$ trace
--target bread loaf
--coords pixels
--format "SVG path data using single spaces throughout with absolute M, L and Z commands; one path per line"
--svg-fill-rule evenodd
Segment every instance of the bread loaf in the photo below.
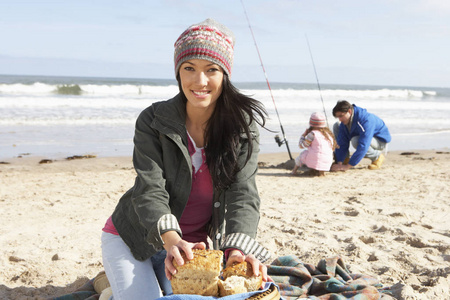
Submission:
M 246 262 L 237 263 L 224 269 L 222 275 L 223 279 L 219 283 L 219 293 L 221 297 L 235 294 L 239 293 L 243 293 L 257 290 L 261 287 L 262 283 L 262 277 L 260 273 L 259 276 L 254 276 L 252 266 L 251 264 L 245 261 Z
M 173 259 L 173 264 L 177 271 L 175 275 L 174 274 L 171 281 L 172 289 L 174 294 L 193 294 L 205 296 L 218 296 L 218 287 L 219 277 L 222 267 L 223 252 L 218 250 L 207 250 L 193 249 L 194 258 L 189 261 L 183 251 L 181 254 L 184 260 L 184 264 L 180 266 Z
M 205 250 L 193 249 L 194 259 L 188 260 L 182 251 L 182 256 L 185 262 L 184 265 L 178 265 L 174 259 L 173 264 L 177 270 L 171 281 L 173 294 L 193 294 L 205 296 L 218 296 L 222 297 L 230 295 L 258 290 L 262 284 L 262 275 L 254 276 L 252 266 L 249 262 L 236 263 L 231 266 L 224 269 L 222 273 L 223 280 L 219 279 L 222 267 L 223 252 L 218 250 Z

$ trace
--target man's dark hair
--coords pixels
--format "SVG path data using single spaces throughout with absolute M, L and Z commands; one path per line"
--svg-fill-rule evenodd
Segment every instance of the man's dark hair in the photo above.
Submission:
M 336 113 L 339 112 L 346 113 L 350 108 L 353 112 L 353 108 L 352 104 L 345 100 L 339 100 L 336 105 L 333 109 L 333 116 L 336 117 Z

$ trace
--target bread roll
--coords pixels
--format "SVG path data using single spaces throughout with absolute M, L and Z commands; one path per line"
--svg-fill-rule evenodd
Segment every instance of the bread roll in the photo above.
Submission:
M 222 297 L 241 293 L 245 293 L 248 292 L 248 291 L 245 285 L 245 278 L 241 276 L 231 276 L 224 280 L 220 280 L 219 283 L 219 293 L 220 297 Z
M 193 249 L 194 258 L 189 261 L 183 251 L 181 254 L 184 260 L 184 264 L 180 266 L 173 259 L 173 264 L 177 271 L 175 275 L 174 274 L 171 281 L 172 289 L 174 294 L 193 294 L 207 296 L 218 296 L 218 285 L 219 277 L 222 267 L 223 252 L 219 250 L 207 250 Z
M 251 264 L 245 261 L 246 262 L 237 263 L 231 266 L 224 269 L 222 275 L 224 280 L 219 282 L 219 289 L 221 297 L 235 294 L 249 292 L 259 290 L 262 284 L 262 279 L 261 272 L 258 276 L 254 276 L 253 271 Z

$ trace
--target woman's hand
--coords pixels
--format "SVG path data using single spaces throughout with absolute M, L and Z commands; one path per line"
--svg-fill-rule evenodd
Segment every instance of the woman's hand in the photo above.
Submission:
M 176 274 L 177 271 L 172 262 L 174 258 L 178 265 L 184 265 L 184 260 L 181 255 L 181 252 L 184 252 L 188 260 L 195 258 L 193 254 L 192 249 L 205 249 L 206 247 L 205 242 L 195 243 L 191 243 L 181 239 L 177 232 L 170 231 L 163 234 L 162 237 L 165 243 L 164 247 L 167 252 L 165 260 L 165 271 L 166 277 L 170 280 L 172 279 L 172 275 Z
M 226 265 L 227 267 L 233 265 L 234 263 L 238 263 L 246 261 L 252 265 L 253 271 L 255 276 L 259 276 L 260 273 L 262 276 L 263 283 L 262 283 L 264 286 L 264 282 L 273 281 L 267 274 L 267 267 L 262 263 L 252 254 L 246 256 L 242 254 L 239 250 L 232 250 L 229 254 L 228 259 Z

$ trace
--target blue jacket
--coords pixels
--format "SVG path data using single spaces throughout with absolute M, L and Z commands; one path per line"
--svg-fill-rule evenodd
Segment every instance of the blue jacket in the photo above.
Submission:
M 358 107 L 353 104 L 353 117 L 350 132 L 345 124 L 341 123 L 339 129 L 339 134 L 336 138 L 339 148 L 335 150 L 336 157 L 336 161 L 340 162 L 344 161 L 348 151 L 351 139 L 356 136 L 359 136 L 359 143 L 355 152 L 351 157 L 349 164 L 353 166 L 357 165 L 365 156 L 370 146 L 373 136 L 378 139 L 387 143 L 391 142 L 391 136 L 388 129 L 383 120 L 373 114 L 369 113 L 366 109 Z

